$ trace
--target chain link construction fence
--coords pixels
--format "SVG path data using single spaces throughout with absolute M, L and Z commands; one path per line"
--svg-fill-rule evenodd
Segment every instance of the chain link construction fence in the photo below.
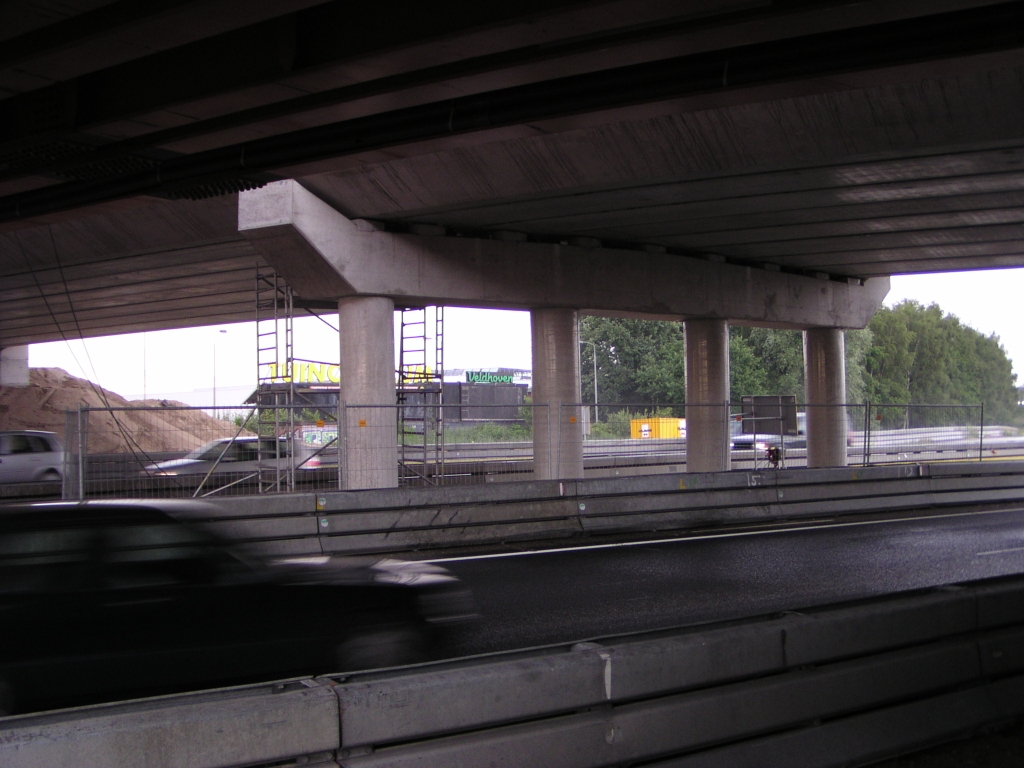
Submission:
M 290 430 L 281 434 L 274 422 L 259 423 L 256 408 L 210 408 L 168 407 L 160 408 L 84 408 L 66 413 L 64 498 L 83 498 L 99 496 L 160 497 L 197 497 L 252 494 L 263 490 L 314 490 L 337 488 L 339 478 L 337 410 L 296 409 L 275 423 L 289 425 Z
M 1024 440 L 1006 434 L 1010 430 L 985 426 L 982 406 L 860 405 L 830 406 L 788 403 L 785 419 L 778 404 L 758 410 L 749 403 L 712 405 L 578 404 L 509 406 L 503 418 L 474 421 L 445 419 L 447 405 L 349 405 L 284 409 L 260 423 L 255 408 L 85 408 L 68 412 L 65 431 L 64 494 L 67 499 L 106 496 L 149 497 L 205 497 L 274 492 L 468 484 L 576 476 L 592 477 L 686 471 L 688 425 L 729 422 L 722 444 L 735 470 L 807 466 L 807 422 L 823 418 L 844 432 L 849 465 L 979 460 L 998 443 L 1001 457 L 1018 449 L 1024 455 Z

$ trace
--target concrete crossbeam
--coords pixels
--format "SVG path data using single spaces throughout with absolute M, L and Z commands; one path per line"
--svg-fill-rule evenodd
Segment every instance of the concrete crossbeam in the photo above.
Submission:
M 0 349 L 0 386 L 7 387 L 29 387 L 29 349 L 27 345 L 22 345 Z
M 355 295 L 387 296 L 403 302 L 457 306 L 515 308 L 555 308 L 666 319 L 713 318 L 743 324 L 793 328 L 827 327 L 864 328 L 888 292 L 888 277 L 838 282 L 657 252 L 497 239 L 386 232 L 368 222 L 350 220 L 294 181 L 286 180 L 239 194 L 238 230 L 303 298 L 332 300 Z

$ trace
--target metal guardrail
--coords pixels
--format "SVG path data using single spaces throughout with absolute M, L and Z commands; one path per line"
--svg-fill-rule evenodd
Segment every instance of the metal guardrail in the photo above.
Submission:
M 220 499 L 211 503 L 209 516 L 200 520 L 220 534 L 255 552 L 275 556 L 330 553 L 351 554 L 496 546 L 509 542 L 681 530 L 701 526 L 744 524 L 966 505 L 1024 503 L 1024 463 L 1011 461 L 830 469 L 666 475 L 438 488 L 427 487 Z
M 838 766 L 885 758 L 1024 714 L 1024 578 L 971 584 L 722 624 L 650 633 L 352 675 L 334 675 L 0 719 L 0 763 L 6 767 L 135 768 L 143 755 L 149 768 L 225 768 L 229 766 L 337 765 L 353 768 L 387 767 L 528 765 L 537 768 L 594 768 L 639 763 L 678 768 L 756 765 Z

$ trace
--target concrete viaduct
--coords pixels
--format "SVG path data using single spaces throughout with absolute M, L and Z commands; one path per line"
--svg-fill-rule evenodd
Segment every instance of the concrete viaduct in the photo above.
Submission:
M 121 2 L 38 4 L 0 23 L 0 374 L 8 383 L 24 375 L 25 344 L 36 341 L 251 319 L 254 265 L 270 265 L 286 278 L 302 302 L 340 311 L 343 401 L 364 404 L 393 402 L 391 315 L 396 302 L 530 309 L 533 326 L 535 400 L 557 406 L 580 398 L 576 317 L 580 312 L 685 321 L 689 418 L 688 469 L 728 470 L 728 323 L 804 329 L 808 401 L 828 405 L 844 401 L 843 328 L 864 327 L 887 293 L 889 274 L 1024 266 L 1024 3 L 968 0 L 533 2 L 487 7 L 458 1 L 353 5 L 312 0 Z M 537 429 L 537 473 L 544 478 L 582 474 L 581 425 L 561 416 Z M 845 422 L 809 413 L 808 452 L 811 467 L 845 463 Z M 390 456 L 382 452 L 356 485 L 385 486 L 398 482 Z

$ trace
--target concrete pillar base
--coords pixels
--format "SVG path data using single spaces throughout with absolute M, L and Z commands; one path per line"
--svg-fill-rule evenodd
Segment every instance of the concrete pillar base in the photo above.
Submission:
M 342 476 L 348 489 L 385 488 L 398 486 L 397 414 L 396 401 L 394 336 L 394 302 L 388 297 L 353 297 L 339 300 L 340 362 L 340 401 L 346 405 L 342 452 L 344 464 Z
M 711 472 L 728 471 L 731 466 L 729 423 L 730 374 L 729 369 L 729 335 L 728 324 L 725 320 L 709 319 L 697 319 L 685 321 L 686 367 L 687 472 Z
M 807 398 L 807 467 L 833 467 L 846 466 L 848 462 L 847 443 L 847 415 L 844 407 L 846 398 L 845 385 L 845 337 L 842 329 L 828 328 L 813 328 L 804 332 L 805 377 Z
M 0 351 L 0 386 L 9 387 L 26 387 L 30 385 L 28 357 L 28 345 L 7 347 Z
M 573 310 L 557 309 L 539 309 L 531 311 L 533 401 L 534 478 L 542 479 L 583 478 L 583 420 L 579 403 L 580 383 L 577 313 Z

